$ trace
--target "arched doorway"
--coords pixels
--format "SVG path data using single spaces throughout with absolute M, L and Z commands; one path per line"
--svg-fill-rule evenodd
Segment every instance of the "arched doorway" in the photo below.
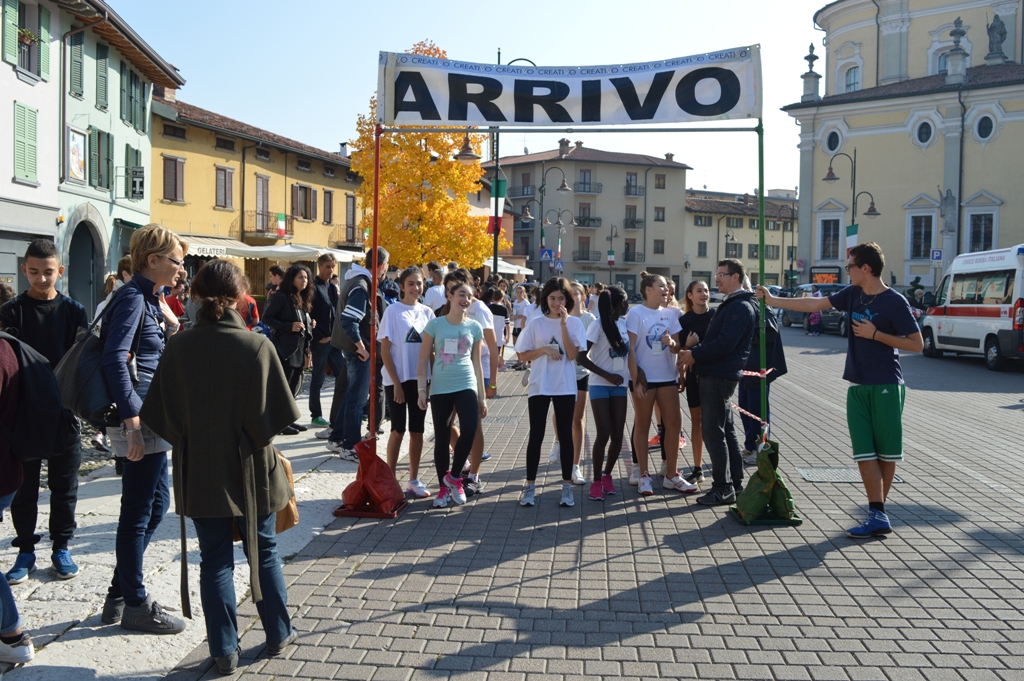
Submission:
M 99 286 L 103 282 L 97 282 L 98 260 L 98 249 L 93 235 L 94 229 L 91 223 L 83 221 L 78 224 L 74 230 L 68 250 L 68 260 L 65 275 L 67 282 L 67 294 L 85 307 L 90 318 L 98 303 Z

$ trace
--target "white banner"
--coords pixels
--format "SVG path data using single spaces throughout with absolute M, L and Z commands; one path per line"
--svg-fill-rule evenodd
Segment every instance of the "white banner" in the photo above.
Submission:
M 544 67 L 478 64 L 412 54 L 380 52 L 377 95 L 379 123 L 389 125 L 458 127 L 475 126 L 542 126 L 570 124 L 574 127 L 760 118 L 762 111 L 761 80 L 759 45 L 755 45 L 686 57 L 626 65 Z

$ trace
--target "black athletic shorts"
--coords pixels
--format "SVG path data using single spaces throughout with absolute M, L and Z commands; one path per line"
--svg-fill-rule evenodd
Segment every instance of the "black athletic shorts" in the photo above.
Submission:
M 418 404 L 418 388 L 417 379 L 401 383 L 404 394 L 405 402 L 401 404 L 394 403 L 394 386 L 385 386 L 384 390 L 389 410 L 392 432 L 406 433 L 407 415 L 409 432 L 424 434 L 426 410 L 420 410 Z

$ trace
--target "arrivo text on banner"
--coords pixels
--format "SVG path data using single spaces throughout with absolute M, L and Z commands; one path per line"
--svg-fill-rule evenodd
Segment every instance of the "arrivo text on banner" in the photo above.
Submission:
M 377 97 L 380 123 L 387 125 L 452 126 L 540 126 L 554 124 L 593 125 L 690 122 L 712 120 L 761 118 L 762 102 L 759 45 L 645 63 L 593 66 L 541 67 L 480 64 L 413 54 L 380 52 Z

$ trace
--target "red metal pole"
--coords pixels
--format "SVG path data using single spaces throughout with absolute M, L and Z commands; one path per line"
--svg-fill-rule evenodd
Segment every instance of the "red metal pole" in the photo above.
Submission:
M 376 350 L 377 316 L 378 270 L 379 272 L 378 251 L 379 202 L 380 178 L 381 139 L 383 132 L 382 126 L 378 124 L 375 129 L 373 206 L 373 216 L 370 265 L 371 276 L 370 299 L 371 311 L 369 349 L 370 376 L 369 403 L 369 417 L 370 439 L 374 441 L 377 437 L 376 412 L 377 408 L 376 389 Z

